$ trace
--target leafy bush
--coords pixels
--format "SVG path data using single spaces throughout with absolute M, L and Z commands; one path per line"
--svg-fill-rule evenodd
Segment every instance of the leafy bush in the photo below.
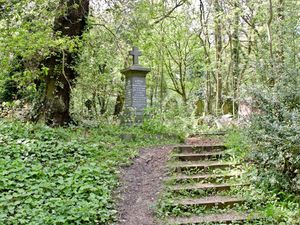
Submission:
M 300 91 L 293 88 L 297 82 L 279 85 L 273 92 L 259 91 L 260 95 L 256 95 L 256 105 L 260 112 L 259 115 L 253 117 L 251 125 L 248 134 L 252 141 L 255 147 L 251 153 L 251 159 L 256 162 L 261 169 L 260 171 L 263 178 L 269 181 L 269 185 L 275 188 L 279 191 L 283 190 L 296 192 L 300 193 L 300 96 Z
M 247 183 L 251 184 L 247 190 L 242 189 L 240 193 L 244 198 L 255 202 L 253 206 L 255 210 L 268 220 L 268 224 L 297 224 L 300 220 L 300 198 L 296 195 L 285 190 L 291 190 L 287 188 L 283 190 L 281 189 L 286 186 L 287 181 L 282 179 L 283 175 L 271 166 L 265 166 L 257 164 L 261 158 L 256 158 L 259 153 L 257 146 L 257 144 L 255 149 L 249 138 L 248 133 L 241 129 L 239 130 L 231 130 L 226 139 L 226 146 L 232 151 L 239 161 L 242 161 L 245 171 L 242 178 Z M 281 181 L 283 186 L 275 185 Z
M 112 125 L 108 126 L 104 125 L 96 128 L 50 128 L 45 126 L 1 121 L 0 126 L 0 224 L 100 224 L 112 224 L 116 216 L 115 205 L 111 193 L 118 184 L 118 167 L 129 162 L 129 159 L 137 154 L 136 147 L 158 143 L 154 136 L 148 135 L 148 139 L 143 137 L 148 133 L 140 127 L 130 128 L 122 128 Z M 135 133 L 136 139 L 123 142 L 119 135 L 125 132 Z

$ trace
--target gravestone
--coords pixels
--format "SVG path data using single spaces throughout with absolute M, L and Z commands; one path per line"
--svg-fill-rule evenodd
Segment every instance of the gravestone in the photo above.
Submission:
M 130 55 L 133 56 L 133 65 L 121 71 L 125 76 L 126 80 L 125 89 L 125 105 L 123 123 L 131 125 L 131 124 L 135 124 L 143 122 L 145 110 L 147 106 L 146 85 L 146 75 L 150 72 L 149 68 L 142 67 L 139 63 L 139 56 L 143 55 L 135 46 L 132 51 L 129 52 Z

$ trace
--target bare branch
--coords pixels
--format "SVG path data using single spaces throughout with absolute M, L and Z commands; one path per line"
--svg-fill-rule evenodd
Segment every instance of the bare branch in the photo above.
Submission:
M 105 28 L 112 36 L 116 37 L 116 34 L 104 24 L 101 24 L 97 23 L 99 24 L 92 24 L 90 25 L 97 26 L 101 26 Z
M 161 17 L 155 21 L 154 22 L 152 25 L 158 24 L 159 23 L 165 19 L 169 17 L 170 17 L 171 14 L 178 8 L 186 3 L 187 0 L 182 0 L 178 2 L 177 2 L 175 6 L 165 14 Z

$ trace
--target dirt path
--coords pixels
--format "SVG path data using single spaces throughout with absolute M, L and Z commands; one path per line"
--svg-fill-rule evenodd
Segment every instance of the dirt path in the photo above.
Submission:
M 118 204 L 119 220 L 118 225 L 155 225 L 155 218 L 153 210 L 153 207 L 163 187 L 163 179 L 166 174 L 166 169 L 165 165 L 172 147 L 158 147 L 160 148 L 148 149 L 142 149 L 138 158 L 136 158 L 131 166 L 122 170 L 121 177 L 122 187 L 118 190 L 121 195 L 121 199 L 119 205 Z

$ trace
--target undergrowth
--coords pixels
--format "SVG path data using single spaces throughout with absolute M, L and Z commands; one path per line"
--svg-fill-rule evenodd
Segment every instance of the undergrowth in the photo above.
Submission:
M 280 191 L 276 186 L 272 186 L 272 179 L 264 174 L 274 173 L 269 167 L 264 169 L 261 165 L 256 164 L 256 159 L 254 158 L 260 150 L 252 145 L 246 133 L 239 130 L 232 130 L 227 137 L 227 147 L 231 149 L 239 159 L 241 161 L 243 161 L 246 166 L 246 180 L 251 183 L 251 185 L 247 192 L 240 193 L 245 197 L 255 199 L 256 204 L 253 206 L 262 213 L 263 217 L 272 218 L 274 224 L 287 225 L 300 225 L 300 197 L 290 192 L 284 191 Z
M 103 125 L 95 127 L 50 128 L 44 125 L 7 121 L 0 121 L 0 224 L 19 224 L 34 225 L 41 224 L 45 225 L 62 224 L 113 224 L 116 218 L 116 209 L 112 191 L 118 186 L 118 169 L 123 165 L 128 165 L 133 157 L 137 155 L 139 147 L 178 141 L 175 136 L 167 135 L 170 131 L 162 127 L 145 126 L 128 128 L 115 125 Z M 130 134 L 128 139 L 124 140 L 124 134 Z

